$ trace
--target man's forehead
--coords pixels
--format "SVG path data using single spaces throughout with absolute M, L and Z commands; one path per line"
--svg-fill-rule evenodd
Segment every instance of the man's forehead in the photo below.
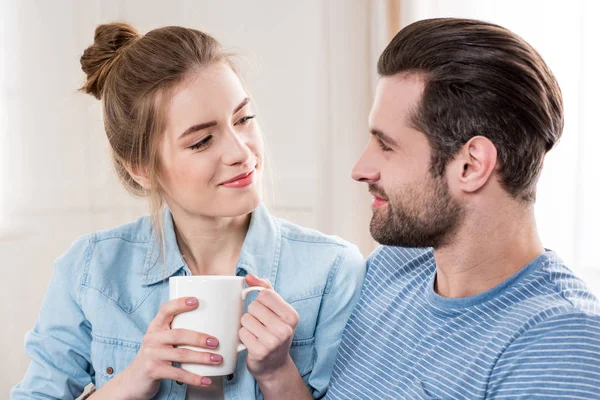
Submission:
M 369 117 L 369 123 L 375 123 L 378 118 L 392 119 L 396 120 L 408 115 L 417 107 L 424 88 L 424 81 L 422 75 L 414 73 L 404 73 L 391 76 L 381 77 L 377 85 L 374 102 Z
M 424 79 L 422 74 L 412 73 L 401 73 L 390 76 L 381 77 L 378 82 L 376 90 L 376 97 L 383 98 L 388 101 L 404 102 L 412 100 L 418 100 L 424 89 Z

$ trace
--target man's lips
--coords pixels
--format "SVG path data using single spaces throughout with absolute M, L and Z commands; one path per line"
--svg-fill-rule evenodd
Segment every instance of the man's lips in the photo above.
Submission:
M 373 208 L 378 208 L 383 206 L 387 204 L 388 202 L 389 201 L 385 199 L 377 196 L 373 196 L 372 205 Z

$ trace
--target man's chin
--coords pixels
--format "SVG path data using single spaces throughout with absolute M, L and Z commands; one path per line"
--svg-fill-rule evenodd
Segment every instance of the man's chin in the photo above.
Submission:
M 379 218 L 374 215 L 371 221 L 370 228 L 370 233 L 373 239 L 378 243 L 385 246 L 402 247 L 413 248 L 430 247 L 423 244 L 423 241 L 418 239 L 415 235 L 416 230 L 408 231 L 404 231 L 408 228 L 400 229 L 392 224 L 394 223 L 388 219 L 383 218 Z
M 390 232 L 389 227 L 391 223 L 383 218 L 381 218 L 381 215 L 377 216 L 374 210 L 374 214 L 371 220 L 370 227 L 370 233 L 373 239 L 378 243 L 382 245 L 387 245 L 394 246 L 396 241 L 390 236 Z

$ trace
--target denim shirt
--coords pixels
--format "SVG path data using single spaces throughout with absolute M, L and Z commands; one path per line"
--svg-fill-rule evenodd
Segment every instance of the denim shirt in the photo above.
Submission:
M 31 363 L 23 379 L 11 392 L 11 399 L 73 399 L 80 395 L 85 387 L 92 382 L 99 389 L 127 367 L 135 358 L 149 324 L 155 317 L 161 304 L 169 299 L 168 277 L 191 274 L 178 248 L 171 213 L 166 209 L 163 215 L 165 252 L 162 256 L 153 234 L 151 219 L 146 217 L 112 230 L 93 233 L 79 238 L 66 253 L 57 260 L 36 325 L 26 336 L 25 347 Z M 290 350 L 290 355 L 314 398 L 320 398 L 325 395 L 344 327 L 359 296 L 365 272 L 365 261 L 356 247 L 338 238 L 300 227 L 273 217 L 262 204 L 253 213 L 235 272 L 241 276 L 251 273 L 270 280 L 274 288 L 298 313 L 300 318 Z M 225 400 L 262 399 L 258 385 L 246 368 L 246 351 L 239 355 L 235 373 L 223 379 Z M 155 399 L 185 399 L 186 387 L 170 380 L 163 380 Z M 245 306 L 257 297 L 255 293 L 247 298 Z

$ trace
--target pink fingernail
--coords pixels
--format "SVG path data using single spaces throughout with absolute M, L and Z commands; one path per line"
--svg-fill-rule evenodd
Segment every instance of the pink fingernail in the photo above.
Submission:
M 211 354 L 210 356 L 210 360 L 214 362 L 221 362 L 223 361 L 223 357 L 221 355 L 215 354 Z
M 201 380 L 201 382 L 202 384 L 207 386 L 212 384 L 212 380 L 211 379 L 207 377 L 203 377 Z
M 192 306 L 197 304 L 197 299 L 195 298 L 187 298 L 185 302 L 187 306 Z
M 218 339 L 214 338 L 208 338 L 206 341 L 207 346 L 215 348 L 218 347 L 219 343 Z

